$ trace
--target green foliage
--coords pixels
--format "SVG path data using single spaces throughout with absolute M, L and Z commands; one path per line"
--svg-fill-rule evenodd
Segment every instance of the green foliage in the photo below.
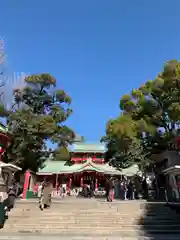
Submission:
M 0 103 L 0 117 L 3 118 L 7 117 L 9 113 L 8 112 L 2 103 L 1 105 Z
M 106 135 L 103 139 L 107 144 L 108 149 L 107 154 L 107 160 L 114 159 L 114 164 L 123 167 L 130 165 L 134 162 L 137 162 L 136 154 L 141 156 L 138 161 L 142 164 L 146 158 L 147 164 L 143 164 L 144 166 L 149 165 L 150 161 L 149 158 L 152 153 L 162 151 L 168 147 L 175 137 L 179 135 L 180 117 L 180 62 L 173 60 L 165 64 L 162 72 L 158 74 L 156 78 L 148 81 L 137 89 L 133 89 L 130 94 L 126 94 L 121 98 L 120 102 L 121 116 L 108 122 L 106 130 Z
M 69 152 L 67 148 L 63 146 L 62 146 L 58 148 L 54 151 L 53 161 L 70 161 L 70 157 L 71 157 Z
M 73 131 L 64 124 L 68 117 L 71 115 L 72 111 L 70 107 L 71 99 L 63 90 L 58 90 L 55 88 L 56 84 L 56 79 L 49 74 L 42 74 L 38 75 L 34 75 L 30 76 L 25 79 L 26 85 L 23 89 L 14 89 L 14 102 L 12 110 L 9 112 L 8 123 L 9 132 L 12 137 L 12 142 L 10 147 L 7 149 L 6 160 L 17 164 L 23 168 L 23 170 L 29 169 L 35 171 L 42 166 L 44 162 L 49 155 L 51 151 L 46 149 L 46 140 L 50 141 L 64 147 L 73 142 L 75 136 Z

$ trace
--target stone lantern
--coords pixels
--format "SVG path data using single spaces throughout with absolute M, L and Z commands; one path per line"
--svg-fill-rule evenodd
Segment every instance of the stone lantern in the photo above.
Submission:
M 0 202 L 4 201 L 7 197 L 7 188 L 10 183 L 11 185 L 13 174 L 17 171 L 22 169 L 16 166 L 16 165 L 4 163 L 2 160 L 3 155 L 8 147 L 10 143 L 10 137 L 9 137 L 7 132 L 7 128 L 1 124 L 0 127 Z

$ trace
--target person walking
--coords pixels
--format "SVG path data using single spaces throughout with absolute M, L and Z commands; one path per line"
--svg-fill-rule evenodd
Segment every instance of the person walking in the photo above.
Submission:
M 93 198 L 94 198 L 95 185 L 93 181 L 91 181 L 90 184 L 90 197 Z
M 13 179 L 11 184 L 8 188 L 7 195 L 8 193 L 8 203 L 7 210 L 10 211 L 13 207 L 14 209 L 15 200 L 17 196 L 18 190 L 17 184 L 15 180 L 16 179 Z
M 127 180 L 128 179 L 124 179 L 123 182 L 123 186 L 124 196 L 124 200 L 128 200 L 128 195 L 127 197 L 128 193 Z
M 134 198 L 134 193 L 133 195 L 134 191 L 134 188 L 132 180 L 129 180 L 128 185 L 128 198 L 129 200 L 133 200 Z
M 108 199 L 109 195 L 109 190 L 110 192 L 109 187 L 109 180 L 107 178 L 105 186 L 105 193 L 106 191 L 105 196 L 107 201 L 109 201 L 109 197 Z
M 50 207 L 51 203 L 51 195 L 53 190 L 53 186 L 51 182 L 49 180 L 45 185 L 43 189 L 44 206 L 44 208 L 46 208 Z
M 110 180 L 110 188 L 109 197 L 109 201 L 111 201 L 111 203 L 114 199 L 115 189 L 115 185 L 114 180 L 112 177 Z
M 42 211 L 44 209 L 43 198 L 43 193 L 44 181 L 42 184 L 41 182 L 38 186 L 38 192 L 37 196 L 38 194 L 39 203 L 39 207 Z
M 42 211 L 45 207 L 46 208 L 50 207 L 51 203 L 51 195 L 53 190 L 53 186 L 51 182 L 47 179 L 43 182 L 42 187 L 40 201 L 40 208 Z
M 113 178 L 112 177 L 107 181 L 106 186 L 106 200 L 109 202 L 113 200 L 114 190 Z
M 44 184 L 40 183 L 38 184 L 37 197 L 40 199 L 42 193 L 43 185 Z
M 66 187 L 67 189 L 66 183 L 63 183 L 62 186 L 62 197 L 65 197 L 66 195 Z

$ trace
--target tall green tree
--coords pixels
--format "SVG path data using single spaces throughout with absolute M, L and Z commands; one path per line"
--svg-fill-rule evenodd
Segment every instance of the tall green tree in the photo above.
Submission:
M 39 167 L 42 167 L 44 162 L 49 155 L 51 151 L 48 150 L 45 142 L 50 141 L 64 147 L 73 142 L 75 136 L 73 131 L 64 124 L 67 119 L 72 113 L 72 109 L 70 108 L 71 98 L 62 90 L 56 89 L 56 79 L 49 74 L 41 74 L 37 75 L 32 75 L 26 78 L 25 79 L 26 86 L 22 89 L 14 89 L 14 103 L 8 117 L 8 124 L 9 132 L 12 137 L 12 142 L 10 147 L 7 149 L 6 160 L 12 162 L 21 166 L 23 170 L 30 169 L 34 171 L 37 171 Z
M 133 89 L 130 94 L 126 94 L 121 98 L 120 103 L 121 117 L 111 121 L 111 129 L 107 123 L 106 137 L 103 139 L 106 141 L 108 149 L 107 156 L 108 154 L 108 159 L 112 159 L 114 154 L 117 156 L 117 152 L 124 153 L 123 160 L 118 160 L 121 162 L 133 162 L 131 158 L 128 154 L 129 151 L 133 152 L 135 148 L 138 153 L 138 147 L 132 145 L 133 142 L 137 142 L 141 144 L 142 156 L 144 151 L 148 156 L 157 151 L 162 151 L 170 146 L 175 137 L 179 135 L 180 113 L 180 61 L 172 60 L 164 64 L 163 71 L 159 73 L 155 79 L 148 81 L 137 89 Z M 122 116 L 126 119 L 124 123 L 122 121 Z M 129 121 L 126 121 L 128 117 Z
M 5 78 L 4 73 L 5 75 L 4 70 L 4 66 L 5 56 L 3 48 L 3 46 L 1 50 L 1 45 L 0 48 L 0 118 L 2 118 L 7 117 L 8 113 L 8 112 L 5 107 L 4 105 L 3 98 L 4 94 Z M 4 40 L 0 39 L 0 46 L 1 44 L 3 41 Z

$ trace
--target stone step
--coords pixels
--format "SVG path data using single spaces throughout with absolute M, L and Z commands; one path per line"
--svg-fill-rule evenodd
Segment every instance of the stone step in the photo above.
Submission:
M 46 225 L 55 226 L 55 225 L 60 226 L 58 225 L 68 226 L 68 224 L 74 225 L 85 226 L 90 226 L 94 225 L 99 227 L 110 226 L 110 227 L 114 226 L 118 227 L 127 225 L 123 222 L 115 222 L 111 224 L 110 224 L 107 222 L 95 222 L 93 223 L 73 221 L 63 221 L 62 223 L 55 221 L 51 222 L 53 223 L 47 222 L 34 222 L 30 221 L 29 223 L 25 222 L 24 223 L 16 222 L 12 222 L 6 223 L 6 227 L 7 225 L 9 226 L 13 225 L 13 226 L 17 225 L 18 226 L 28 226 L 28 224 L 38 227 L 42 225 Z M 127 223 L 132 226 L 132 225 L 141 226 L 147 227 L 146 226 L 153 228 L 157 226 L 163 226 L 168 228 L 173 226 L 177 226 L 180 227 L 180 224 L 178 223 L 172 223 L 170 224 L 161 222 L 158 224 L 154 224 L 144 223 L 140 225 L 135 222 L 131 222 Z
M 123 218 L 121 219 L 127 219 L 136 218 L 134 219 L 140 218 L 144 218 L 144 217 L 149 220 L 157 220 L 164 219 L 168 220 L 169 219 L 180 220 L 180 217 L 171 215 L 165 216 L 148 216 L 141 214 L 135 214 L 131 215 L 125 214 L 110 214 L 112 215 L 104 214 L 77 214 L 79 213 L 73 214 L 66 214 L 62 213 L 54 214 L 47 214 L 47 213 L 43 215 L 41 213 L 37 214 L 18 214 L 13 214 L 13 212 L 11 213 L 9 213 L 9 217 L 14 218 L 44 218 L 60 218 L 71 218 L 72 216 L 76 218 L 84 218 L 95 219 L 93 218 L 102 219 L 104 218 L 115 219 Z
M 75 219 L 59 219 L 61 220 L 55 219 L 51 219 L 50 221 L 46 220 L 34 220 L 32 219 L 28 221 L 27 220 L 22 222 L 23 221 L 13 220 L 7 221 L 8 225 L 11 224 L 23 224 L 21 225 L 28 224 L 32 224 L 36 225 L 45 224 L 57 224 L 57 225 L 62 223 L 65 224 L 90 224 L 88 225 L 95 224 L 100 226 L 104 226 L 105 224 L 112 225 L 124 225 L 126 221 L 120 220 L 109 221 L 105 220 L 96 220 L 92 221 Z M 151 226 L 162 225 L 166 226 L 179 225 L 180 227 L 180 223 L 178 222 L 168 221 L 164 221 L 150 222 L 144 221 L 143 223 L 139 224 L 138 221 L 134 220 L 130 220 L 132 221 L 128 221 L 128 224 L 135 224 L 140 226 L 146 225 Z
M 143 207 L 139 206 L 135 208 L 130 206 L 124 206 L 110 205 L 106 205 L 88 206 L 85 205 L 81 206 L 76 206 L 78 205 L 70 206 L 72 205 L 66 206 L 66 207 L 60 204 L 54 205 L 52 203 L 51 208 L 52 209 L 60 209 L 64 210 L 75 209 L 75 207 L 79 209 L 96 210 L 94 209 L 99 210 L 108 209 L 106 210 L 114 209 L 118 209 L 120 211 L 134 211 L 143 210 L 147 212 L 151 211 L 155 212 L 162 213 L 165 211 L 166 213 L 169 212 L 169 214 L 172 210 L 166 208 L 158 209 L 148 209 L 145 207 Z M 30 206 L 29 205 L 15 206 L 15 209 L 23 210 L 24 209 L 35 209 L 40 205 L 38 204 Z
M 142 214 L 125 215 L 121 214 L 113 214 L 109 215 L 103 214 L 100 215 L 96 214 L 92 215 L 88 214 L 64 214 L 60 213 L 56 214 L 42 214 L 42 212 L 36 215 L 31 213 L 32 214 L 17 214 L 9 213 L 9 218 L 14 219 L 28 219 L 32 218 L 41 219 L 47 218 L 45 219 L 67 219 L 71 218 L 86 219 L 94 220 L 95 219 L 109 219 L 110 221 L 113 219 L 122 219 L 126 220 L 133 219 L 145 219 L 149 221 L 155 221 L 164 220 L 169 221 L 173 220 L 176 221 L 180 221 L 180 217 L 178 216 L 152 216 L 145 216 Z
M 115 223 L 130 223 L 128 222 L 132 223 L 132 222 L 137 224 L 138 225 L 148 224 L 155 225 L 159 223 L 168 224 L 180 224 L 180 222 L 179 220 L 167 219 L 169 220 L 164 219 L 156 220 L 149 220 L 145 218 L 146 219 L 130 218 L 126 219 L 122 218 L 115 218 L 117 219 L 112 218 L 108 219 L 109 218 L 97 218 L 93 219 L 85 218 L 73 217 L 73 216 L 69 218 L 60 218 L 62 217 L 56 218 L 18 218 L 20 219 L 14 218 L 10 218 L 6 221 L 9 223 L 27 223 L 32 222 L 37 224 L 40 222 L 45 222 L 49 223 L 54 222 L 75 222 L 86 223 L 87 221 L 88 225 L 90 223 L 107 223 L 111 225 Z
M 170 214 L 164 213 L 165 214 L 161 213 L 147 213 L 142 210 L 132 211 L 121 211 L 118 209 L 112 209 L 111 211 L 109 210 L 104 209 L 100 211 L 100 210 L 93 209 L 91 210 L 93 211 L 84 209 L 78 210 L 79 209 L 70 210 L 72 209 L 67 210 L 57 209 L 44 209 L 44 211 L 42 212 L 47 213 L 49 212 L 54 213 L 60 213 L 64 214 L 69 213 L 76 214 L 78 211 L 81 214 L 87 213 L 88 214 L 116 214 L 114 213 L 118 214 L 131 215 L 133 212 L 133 214 L 144 213 L 148 215 L 154 216 L 159 215 L 161 215 L 166 216 Z M 39 212 L 41 212 L 40 208 L 38 208 L 33 210 L 29 209 L 25 209 L 21 210 L 16 209 L 12 209 L 11 212 L 18 213 L 28 213 L 30 212 L 34 214 L 39 214 Z M 174 214 L 175 216 L 175 211 Z
M 64 222 L 68 221 L 77 222 L 85 222 L 92 223 L 90 222 L 101 223 L 108 222 L 109 224 L 114 223 L 121 223 L 126 221 L 127 222 L 136 222 L 138 224 L 139 219 L 126 219 L 128 220 L 120 219 L 87 219 L 77 218 L 71 217 L 73 218 L 56 218 L 46 219 L 46 220 L 42 218 L 41 219 L 37 219 L 31 218 L 24 220 L 26 219 L 10 219 L 6 222 L 20 222 L 22 223 L 31 222 L 29 221 L 37 223 L 42 222 L 57 222 L 61 221 Z M 167 222 L 170 224 L 172 222 L 168 221 L 160 221 L 164 223 Z M 149 222 L 146 223 L 153 223 L 153 221 Z M 155 224 L 158 223 L 158 221 L 156 221 Z
M 123 211 L 123 210 L 125 211 L 130 210 L 128 211 L 135 210 L 143 209 L 147 211 L 152 211 L 161 212 L 163 213 L 166 208 L 166 212 L 170 212 L 173 211 L 169 208 L 161 207 L 156 208 L 152 208 L 144 206 L 138 205 L 136 207 L 132 206 L 129 205 L 131 204 L 126 205 L 120 204 L 121 205 L 113 204 L 103 204 L 85 205 L 87 204 L 80 205 L 76 205 L 76 203 L 73 207 L 73 204 L 65 205 L 63 203 L 55 204 L 52 203 L 51 206 L 52 209 L 74 209 L 74 207 L 84 209 L 119 209 Z M 39 204 L 37 202 L 36 204 L 30 205 L 26 204 L 18 205 L 16 204 L 15 208 L 21 209 L 28 208 L 32 209 L 36 208 Z
M 48 226 L 37 227 L 39 228 L 32 226 L 27 227 L 21 226 L 21 227 L 13 225 L 12 224 L 11 228 L 4 228 L 4 229 L 0 231 L 0 233 L 2 232 L 27 233 L 38 233 L 36 232 L 43 233 L 59 233 L 59 234 L 64 232 L 68 233 L 72 232 L 73 233 L 75 232 L 79 234 L 86 233 L 92 233 L 92 227 L 93 227 L 93 233 L 95 234 L 99 233 L 103 234 L 107 233 L 111 233 L 115 234 L 121 232 L 126 232 L 137 231 L 135 232 L 141 231 L 148 232 L 149 234 L 154 232 L 159 233 L 167 234 L 174 233 L 172 234 L 179 233 L 180 235 L 180 229 L 176 227 L 177 228 L 165 229 L 164 227 L 158 228 L 147 228 L 143 230 L 142 228 L 137 228 L 137 226 L 125 226 L 117 228 L 118 227 L 94 227 L 96 226 L 88 227 L 90 228 L 82 226 L 71 227 L 57 226 L 55 227 L 47 225 Z
M 53 203 L 50 209 L 46 209 L 43 211 L 39 210 L 37 202 L 31 203 L 18 203 L 15 207 L 9 214 L 9 218 L 5 224 L 4 229 L 0 230 L 0 234 L 9 232 L 20 233 L 45 233 L 47 234 L 52 233 L 63 234 L 67 233 L 90 234 L 115 234 L 135 232 L 138 233 L 142 231 L 150 233 L 151 232 L 161 234 L 180 234 L 180 215 L 179 215 L 167 208 L 162 204 L 148 204 L 150 203 L 143 204 L 136 202 L 113 203 L 99 202 L 92 200 L 87 201 L 83 199 L 72 202 L 65 202 Z
M 78 212 L 76 211 L 83 212 L 105 212 L 103 211 L 110 212 L 129 213 L 135 212 L 139 212 L 139 211 L 143 212 L 145 210 L 141 209 L 133 210 L 129 209 L 129 211 L 123 210 L 125 209 L 111 208 L 93 208 L 95 209 L 91 208 L 79 208 L 75 207 L 77 208 L 74 208 L 70 209 L 72 208 L 67 209 L 61 208 L 55 208 L 45 209 L 45 211 L 51 210 L 53 213 L 53 211 L 55 212 L 59 211 L 66 212 Z M 37 208 L 25 208 L 21 209 L 15 208 L 13 209 L 14 213 L 16 211 L 20 212 L 19 211 L 23 212 L 24 211 L 32 211 L 37 212 L 35 211 L 39 210 L 39 206 L 35 207 Z M 167 214 L 166 212 L 165 214 Z M 163 215 L 163 212 L 162 213 Z
M 178 223 L 180 222 L 179 219 L 145 219 L 147 218 L 142 219 L 133 217 L 125 218 L 101 218 L 97 217 L 95 218 L 91 218 L 73 217 L 75 216 L 67 217 L 53 217 L 49 218 L 37 217 L 38 218 L 30 217 L 25 217 L 27 218 L 21 217 L 17 218 L 13 216 L 14 217 L 8 217 L 8 222 L 11 221 L 11 222 L 15 221 L 18 222 L 22 222 L 35 221 L 36 223 L 42 221 L 50 222 L 53 221 L 68 221 L 68 220 L 84 222 L 110 222 L 108 223 L 115 222 L 135 222 L 138 224 L 148 223 L 151 224 L 156 224 L 160 222 L 163 223 L 167 223 L 169 224 L 174 223 Z
M 163 240 L 178 240 L 180 239 L 180 235 L 178 234 L 162 235 L 153 235 L 153 239 L 151 236 L 148 237 L 143 234 L 139 236 L 136 236 L 134 232 L 129 234 L 123 234 L 123 236 L 120 232 L 117 236 L 109 234 L 105 236 L 101 235 L 103 234 L 96 235 L 84 234 L 85 235 L 69 234 L 67 236 L 66 232 L 65 234 L 57 235 L 59 234 L 52 235 L 54 234 L 42 234 L 38 236 L 37 233 L 35 238 L 33 235 L 21 234 L 12 235 L 8 234 L 1 236 L 0 239 L 7 240 L 11 239 L 12 240 L 24 240 L 25 237 L 26 239 L 27 240 L 49 240 L 49 239 L 53 240 L 57 240 L 61 239 L 66 240 L 105 240 L 130 240 L 137 240 L 135 239 L 142 240 L 150 240 L 154 239 Z
M 144 226 L 153 227 L 153 228 L 158 226 L 171 227 L 176 226 L 180 227 L 180 223 L 167 222 L 151 223 L 144 222 L 143 224 L 139 224 L 133 221 L 131 222 L 126 223 L 122 221 L 116 221 L 109 223 L 111 222 L 105 221 L 97 221 L 91 222 L 85 221 L 81 221 L 75 220 L 77 221 L 72 220 L 60 221 L 55 220 L 51 222 L 45 221 L 38 221 L 32 222 L 34 221 L 25 222 L 25 220 L 22 224 L 22 222 L 15 221 L 17 222 L 8 222 L 8 226 L 13 225 L 21 226 L 21 225 L 25 226 L 29 226 L 31 225 L 39 227 L 39 226 L 48 225 L 52 226 L 57 225 L 57 226 L 61 225 L 65 226 L 66 225 L 76 225 L 91 226 L 93 225 L 101 227 L 108 226 L 130 226 L 134 225 L 139 226 Z
M 135 208 L 125 208 L 121 207 L 107 206 L 108 207 L 104 206 L 98 206 L 94 207 L 84 206 L 77 206 L 75 205 L 74 207 L 70 206 L 66 208 L 67 207 L 60 206 L 56 206 L 58 207 L 51 205 L 51 209 L 56 210 L 54 209 L 58 209 L 65 210 L 65 211 L 71 209 L 71 210 L 75 209 L 79 209 L 86 210 L 84 209 L 91 210 L 89 209 L 94 210 L 101 210 L 101 211 L 106 209 L 108 210 L 112 209 L 115 210 L 117 209 L 119 211 L 128 211 L 128 212 L 141 210 L 148 211 L 144 208 L 139 208 L 141 207 Z M 13 209 L 17 209 L 21 210 L 26 209 L 31 209 L 33 210 L 39 207 L 39 204 L 35 205 L 37 206 L 17 207 L 17 206 Z M 158 212 L 162 213 L 165 211 L 163 210 L 161 211 L 155 211 Z
M 126 213 L 110 212 L 112 213 L 106 212 L 96 212 L 92 213 L 80 212 L 70 212 L 72 213 L 67 212 L 63 212 L 59 211 L 54 213 L 55 212 L 50 212 L 42 211 L 38 210 L 38 212 L 27 212 L 29 211 L 21 212 L 12 212 L 14 211 L 9 212 L 9 215 L 18 216 L 44 216 L 48 217 L 55 216 L 76 216 L 89 217 L 93 217 L 97 216 L 102 217 L 122 217 L 135 216 L 133 217 L 140 216 L 144 216 L 143 212 L 136 213 L 130 214 L 131 213 Z M 146 217 L 153 218 L 160 217 L 167 218 L 170 216 L 176 216 L 174 215 L 160 215 L 156 214 L 158 215 L 149 215 Z
M 78 216 L 76 215 L 81 216 L 89 217 L 98 216 L 110 216 L 108 217 L 115 216 L 123 216 L 121 217 L 131 216 L 131 214 L 127 213 L 111 212 L 111 214 L 108 212 L 89 212 L 89 213 L 84 211 L 84 212 L 79 211 L 75 212 L 63 212 L 59 211 L 55 212 L 45 211 L 40 211 L 39 208 L 37 212 L 28 211 L 20 212 L 14 212 L 13 210 L 9 213 L 10 215 L 19 216 L 73 216 L 71 215 Z M 139 212 L 135 213 L 133 211 L 133 216 L 139 216 L 143 214 L 143 212 Z M 154 218 L 159 215 L 148 215 L 150 217 Z M 168 217 L 170 215 L 160 215 L 160 216 L 164 217 Z
M 74 203 L 74 205 L 78 207 L 91 208 L 96 208 L 97 206 L 104 207 L 109 208 L 107 207 L 118 208 L 129 208 L 133 209 L 142 208 L 146 208 L 146 205 L 142 205 L 124 204 L 105 203 L 100 203 L 102 204 L 97 203 L 89 204 L 84 203 L 78 204 Z M 60 203 L 53 203 L 52 201 L 51 206 L 54 207 L 60 207 L 64 206 L 66 208 L 70 208 L 68 207 L 72 208 L 73 207 L 73 203 L 69 204 L 58 202 Z M 21 204 L 19 203 L 15 205 L 19 208 L 21 208 L 25 207 L 25 208 L 30 206 L 31 207 L 38 205 L 39 202 L 31 204 Z M 162 209 L 160 208 L 158 207 L 158 209 Z
M 20 219 L 18 220 L 27 219 L 50 219 L 48 220 L 55 219 L 81 219 L 83 220 L 88 219 L 92 221 L 95 220 L 100 220 L 107 219 L 110 221 L 114 220 L 113 219 L 117 220 L 119 219 L 123 220 L 138 219 L 143 219 L 143 215 L 133 216 L 123 215 L 120 216 L 116 215 L 112 216 L 104 215 L 99 216 L 97 215 L 80 215 L 76 214 L 68 215 L 64 215 L 58 214 L 60 215 L 43 215 L 45 216 L 39 215 L 19 215 L 21 216 L 15 215 L 8 215 L 9 219 Z M 169 218 L 156 218 L 159 219 L 165 219 L 169 220 Z M 147 218 L 150 220 L 153 218 Z M 154 217 L 153 220 L 155 219 Z M 179 220 L 178 218 L 177 220 Z
M 52 203 L 55 205 L 61 203 L 59 204 L 67 205 L 71 205 L 74 201 L 76 205 L 82 205 L 80 204 L 91 205 L 99 205 L 104 204 L 109 205 L 107 204 L 116 205 L 132 205 L 132 203 L 134 207 L 142 205 L 146 205 L 150 204 L 145 201 L 143 202 L 139 202 L 138 200 L 134 201 L 118 201 L 108 202 L 104 200 L 92 199 L 87 200 L 83 199 L 80 201 L 76 199 L 70 200 L 72 201 L 64 200 L 58 200 L 54 201 L 52 198 Z M 16 199 L 16 204 L 19 205 L 31 205 L 35 204 L 39 202 L 39 200 L 35 200 L 33 201 L 29 200 L 23 201 L 17 201 Z M 164 204 L 166 203 L 160 203 L 161 204 L 157 206 L 159 206 Z M 157 205 L 158 203 L 156 203 L 156 207 Z
M 6 227 L 2 230 L 0 230 L 0 234 L 4 232 L 9 233 L 47 233 L 47 234 L 51 233 L 55 234 L 56 233 L 62 234 L 63 233 L 76 233 L 81 234 L 85 233 L 94 234 L 102 233 L 100 234 L 110 233 L 114 233 L 112 234 L 125 232 L 128 233 L 134 231 L 136 232 L 141 231 L 148 232 L 149 234 L 152 233 L 171 234 L 169 233 L 175 234 L 180 233 L 179 225 L 177 228 L 176 226 L 172 228 L 164 228 L 164 226 L 159 226 L 155 228 L 147 228 L 137 227 L 137 225 L 133 226 L 128 226 L 116 227 L 118 226 L 102 227 L 90 226 L 90 227 L 79 225 L 81 226 L 73 226 L 73 227 L 61 225 L 55 226 L 48 225 L 38 226 L 32 226 L 34 225 L 26 226 L 11 225 L 8 227 Z M 93 232 L 92 230 L 93 227 Z
M 168 221 L 172 221 L 170 220 L 176 221 L 180 221 L 180 218 L 176 216 L 145 216 L 142 214 L 135 215 L 134 213 L 131 217 L 131 215 L 125 215 L 119 214 L 121 215 L 115 214 L 109 215 L 103 214 L 99 215 L 95 214 L 94 215 L 82 214 L 60 214 L 62 213 L 56 214 L 46 214 L 42 215 L 41 212 L 39 215 L 27 214 L 15 214 L 11 213 L 10 215 L 9 213 L 9 218 L 14 219 L 29 219 L 34 218 L 39 219 L 43 219 L 45 218 L 50 220 L 51 219 L 68 219 L 72 218 L 79 219 L 85 219 L 94 220 L 103 219 L 107 219 L 110 221 L 114 219 L 116 220 L 119 219 L 127 220 L 134 219 L 138 219 L 150 221 L 162 221 L 160 220 Z
M 140 211 L 144 211 L 148 212 L 145 209 L 141 208 L 134 209 L 128 208 L 129 209 L 123 208 L 107 207 L 100 207 L 98 206 L 94 208 L 83 207 L 79 207 L 75 206 L 71 208 L 70 207 L 68 208 L 64 208 L 63 206 L 59 207 L 56 208 L 55 206 L 51 206 L 51 208 L 49 208 L 53 211 L 54 210 L 60 210 L 65 212 L 66 211 L 71 211 L 69 210 L 76 211 L 78 209 L 82 210 L 80 211 L 86 210 L 90 212 L 91 211 L 95 211 L 99 212 L 97 211 L 103 212 L 103 210 L 110 211 L 108 212 L 112 211 L 127 212 L 131 213 L 132 211 L 135 212 Z M 35 207 L 36 206 L 24 208 L 19 208 L 15 207 L 14 210 L 17 210 L 18 208 L 19 211 L 28 210 L 28 209 L 34 211 L 39 208 L 39 205 L 38 205 Z M 164 211 L 158 212 L 160 211 L 153 211 L 159 213 L 164 213 Z
M 106 209 L 109 210 L 111 209 L 121 211 L 129 211 L 127 212 L 135 211 L 144 210 L 142 211 L 147 211 L 146 209 L 141 207 L 133 208 L 120 207 L 110 206 L 97 206 L 93 207 L 87 206 L 76 206 L 76 204 L 73 208 L 73 206 L 66 207 L 68 208 L 61 206 L 56 206 L 58 207 L 51 205 L 51 209 L 55 210 L 56 209 L 60 209 L 65 211 L 70 209 L 72 210 L 79 209 L 86 210 L 84 209 L 91 210 L 96 210 L 101 211 Z M 27 209 L 31 209 L 33 210 L 39 207 L 39 204 L 32 206 L 27 206 L 21 207 L 15 206 L 14 210 L 15 209 L 19 209 L 20 210 Z M 155 212 L 163 213 L 164 211 L 165 210 L 163 210 L 159 211 L 161 210 Z M 168 212 L 167 210 L 166 212 Z
M 11 218 L 7 221 L 8 225 L 11 224 L 23 224 L 21 225 L 28 224 L 32 224 L 36 225 L 43 224 L 62 224 L 60 223 L 67 224 L 89 224 L 87 225 L 94 224 L 99 225 L 101 226 L 106 224 L 111 225 L 117 224 L 122 225 L 127 222 L 130 224 L 143 225 L 148 225 L 152 226 L 159 225 L 167 225 L 165 226 L 179 225 L 180 227 L 180 221 L 175 221 L 172 219 L 167 219 L 169 220 L 164 219 L 154 220 L 149 220 L 145 219 L 140 221 L 138 218 L 133 218 L 125 219 L 121 218 L 117 219 L 111 218 L 113 219 L 99 218 L 92 219 L 84 218 L 78 218 L 73 217 L 69 218 L 64 218 L 58 217 L 60 218 L 25 218 L 27 219 L 23 218 Z
M 12 212 L 13 213 L 9 213 L 9 218 L 16 219 L 22 219 L 24 218 L 29 219 L 31 218 L 42 219 L 46 218 L 50 220 L 51 219 L 56 219 L 54 218 L 61 219 L 67 219 L 71 218 L 86 219 L 92 220 L 99 219 L 109 219 L 109 221 L 113 220 L 114 219 L 122 219 L 126 220 L 135 219 L 144 219 L 148 221 L 162 221 L 160 220 L 171 221 L 173 218 L 173 221 L 179 221 L 180 219 L 180 217 L 178 216 L 169 215 L 167 216 L 145 216 L 142 214 L 133 214 L 132 216 L 127 214 L 110 214 L 112 215 L 104 214 L 86 214 L 76 213 L 77 214 L 70 213 L 72 214 L 66 213 L 60 213 L 52 214 L 54 213 L 48 214 L 46 213 L 44 214 L 43 215 L 41 211 L 39 214 L 31 214 L 33 213 L 27 214 L 15 214 Z

